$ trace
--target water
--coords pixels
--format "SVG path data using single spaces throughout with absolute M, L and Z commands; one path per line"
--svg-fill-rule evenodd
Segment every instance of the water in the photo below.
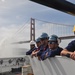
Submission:
M 25 56 L 26 52 L 28 49 L 25 48 L 25 44 L 11 44 L 16 40 L 13 40 L 8 38 L 4 38 L 0 40 L 0 58 L 14 57 L 23 56 Z M 27 47 L 27 46 L 26 45 L 26 47 Z

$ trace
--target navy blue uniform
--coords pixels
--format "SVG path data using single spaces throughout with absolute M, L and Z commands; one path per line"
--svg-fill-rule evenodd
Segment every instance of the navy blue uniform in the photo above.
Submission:
M 57 48 L 54 50 L 49 49 L 49 48 L 44 52 L 43 53 L 41 56 L 42 61 L 43 60 L 49 57 L 54 57 L 56 55 L 60 55 L 60 54 L 63 49 L 64 48 L 57 47 L 59 48 Z M 46 57 L 45 56 L 48 51 L 48 53 Z
M 73 41 L 69 43 L 67 47 L 64 49 L 68 49 L 66 50 L 73 52 L 75 51 L 75 40 L 73 40 Z
M 33 51 L 37 49 L 36 47 L 32 49 L 31 49 L 25 53 L 27 54 L 25 55 L 31 55 Z
M 42 44 L 39 51 L 37 54 L 37 56 L 41 56 L 42 53 L 47 50 L 48 46 L 48 44 L 45 48 Z
M 34 50 L 35 52 L 40 50 L 41 46 L 39 47 Z

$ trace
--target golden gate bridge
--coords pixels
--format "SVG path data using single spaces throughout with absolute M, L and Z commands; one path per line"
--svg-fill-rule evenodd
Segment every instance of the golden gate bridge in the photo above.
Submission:
M 68 25 L 64 24 L 54 23 L 48 22 L 33 18 L 32 17 L 29 23 L 29 21 L 25 24 L 19 29 L 18 30 L 11 38 L 6 38 L 8 39 L 3 40 L 3 42 L 1 46 L 2 46 L 1 50 L 6 49 L 7 50 L 8 49 L 12 50 L 10 49 L 15 50 L 19 49 L 18 50 L 20 49 L 21 51 L 23 48 L 23 51 L 26 47 L 25 45 L 28 45 L 28 43 L 32 40 L 34 40 L 35 42 L 36 37 L 40 36 L 41 33 L 44 32 L 48 33 L 49 35 L 54 34 L 58 35 L 61 40 L 70 39 L 74 39 L 75 37 L 73 30 L 72 32 L 74 25 Z M 65 12 L 69 14 L 75 15 L 75 4 L 71 3 L 66 0 L 60 1 L 62 0 L 30 0 L 41 4 L 42 4 L 46 6 L 51 7 L 58 10 Z M 28 46 L 27 47 L 28 48 Z

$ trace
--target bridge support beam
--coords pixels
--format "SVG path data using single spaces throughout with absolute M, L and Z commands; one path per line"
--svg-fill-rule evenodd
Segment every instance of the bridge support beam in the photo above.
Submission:
M 31 18 L 30 32 L 31 33 L 30 36 L 30 42 L 31 40 L 35 41 L 35 19 Z

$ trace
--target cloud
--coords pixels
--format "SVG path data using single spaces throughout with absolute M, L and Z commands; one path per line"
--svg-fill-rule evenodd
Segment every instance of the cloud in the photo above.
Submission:
M 59 11 L 55 10 L 51 8 L 49 8 L 45 6 L 39 4 L 26 0 L 0 0 L 0 35 L 1 33 L 0 38 L 0 43 L 1 41 L 0 47 L 0 51 L 1 51 L 0 55 L 2 56 L 6 54 L 9 56 L 13 55 L 14 53 L 16 56 L 16 52 L 17 54 L 22 51 L 20 49 L 28 48 L 29 50 L 29 44 L 17 44 L 11 45 L 12 42 L 22 41 L 25 40 L 29 40 L 30 38 L 30 22 L 27 22 L 27 25 L 26 22 L 27 21 L 32 17 L 44 20 L 45 22 L 45 20 L 48 21 L 52 22 L 56 23 L 54 22 L 69 24 L 74 24 L 75 22 L 75 17 L 69 15 Z M 46 23 L 37 22 L 36 25 L 36 38 L 41 35 L 42 32 L 46 32 L 50 35 L 54 33 L 57 34 L 58 32 L 57 33 L 58 27 L 60 32 L 64 30 L 60 28 L 62 27 L 59 27 L 59 26 L 55 28 L 51 26 L 53 25 Z M 50 34 L 51 29 L 52 29 L 56 30 L 54 31 L 51 33 Z M 70 29 L 66 29 L 67 31 Z M 24 25 L 25 23 L 25 27 Z M 19 51 L 18 49 L 19 47 Z
M 72 3 L 75 3 L 75 0 L 66 0 Z
M 11 25 L 6 27 L 2 26 L 4 27 L 0 27 L 0 35 L 1 33 L 0 38 L 0 52 L 1 50 L 0 55 L 1 57 L 5 57 L 5 54 L 7 54 L 7 57 L 15 55 L 13 56 L 15 56 L 20 53 L 22 48 L 24 48 L 23 51 L 25 49 L 26 51 L 26 48 L 29 49 L 29 44 L 14 44 L 12 43 L 22 41 L 29 40 L 29 36 L 30 36 L 29 32 L 31 31 L 29 31 L 30 27 L 29 29 L 30 25 L 28 24 L 26 25 L 21 25 L 19 26 L 15 25 Z M 15 54 L 15 52 L 16 52 L 16 53 Z
M 5 2 L 5 0 L 0 0 L 3 2 Z
M 0 27 L 1 25 L 4 26 L 2 25 L 6 26 L 14 24 L 19 25 L 23 23 L 24 23 L 25 20 L 30 18 L 34 16 L 32 15 L 35 15 L 37 11 L 37 13 L 47 10 L 48 9 L 43 9 L 45 8 L 42 6 L 27 0 L 1 0 L 0 3 Z M 43 7 L 42 11 L 40 7 L 40 6 Z M 3 1 L 3 2 L 2 3 L 2 1 Z M 35 7 L 34 8 L 34 6 L 35 6 Z
M 44 20 L 47 20 L 53 22 L 58 22 L 63 23 L 65 19 L 66 22 L 64 23 L 68 24 L 72 24 L 70 23 L 74 24 L 74 21 L 75 17 L 71 16 L 68 15 L 59 11 L 55 10 L 51 8 L 49 8 L 45 6 L 39 4 L 26 0 L 5 0 L 4 2 L 0 1 L 0 25 L 5 25 L 3 26 L 7 25 L 11 25 L 14 24 L 19 25 L 23 23 L 24 23 L 24 21 L 31 18 L 32 17 Z M 71 20 L 69 19 L 74 18 Z

